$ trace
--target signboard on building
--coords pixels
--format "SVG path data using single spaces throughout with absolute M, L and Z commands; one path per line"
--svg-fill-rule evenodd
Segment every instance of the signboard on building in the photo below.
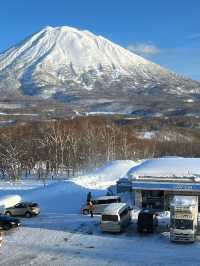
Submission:
M 132 189 L 135 190 L 135 189 L 144 190 L 154 190 L 173 191 L 188 191 L 192 192 L 192 191 L 196 192 L 200 192 L 200 183 L 196 184 L 197 183 L 179 183 L 161 182 L 147 182 L 133 181 L 132 185 Z

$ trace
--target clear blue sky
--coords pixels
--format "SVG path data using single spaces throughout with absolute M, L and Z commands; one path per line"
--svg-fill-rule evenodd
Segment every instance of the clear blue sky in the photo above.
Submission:
M 173 70 L 177 72 L 191 77 L 200 80 L 200 0 L 105 0 L 23 0 L 8 0 L 0 2 L 0 52 L 17 43 L 31 34 L 38 31 L 47 25 L 54 26 L 58 26 L 65 25 L 89 30 L 96 34 L 101 35 L 149 59 Z

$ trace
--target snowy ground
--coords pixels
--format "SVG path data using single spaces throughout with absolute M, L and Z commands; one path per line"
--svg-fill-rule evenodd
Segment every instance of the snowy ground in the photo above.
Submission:
M 200 241 L 193 244 L 174 244 L 169 241 L 168 234 L 166 226 L 167 216 L 160 217 L 159 221 L 160 227 L 157 233 L 150 235 L 139 235 L 136 231 L 136 223 L 137 211 L 133 211 L 133 223 L 121 234 L 109 234 L 101 232 L 99 226 L 99 215 L 92 218 L 80 215 L 80 206 L 85 201 L 86 195 L 89 189 L 74 182 L 68 181 L 51 182 L 45 187 L 33 182 L 29 183 L 24 182 L 14 186 L 5 183 L 6 190 L 3 190 L 3 183 L 0 184 L 0 195 L 13 194 L 18 194 L 22 196 L 24 200 L 32 200 L 38 202 L 41 206 L 41 215 L 37 217 L 29 219 L 22 219 L 22 225 L 19 229 L 10 231 L 5 234 L 3 248 L 0 250 L 1 266 L 44 265 L 95 266 L 106 266 L 110 265 L 114 266 L 147 265 L 200 265 L 199 251 L 200 247 Z M 106 191 L 96 185 L 96 188 L 90 189 L 93 195 L 103 195 Z

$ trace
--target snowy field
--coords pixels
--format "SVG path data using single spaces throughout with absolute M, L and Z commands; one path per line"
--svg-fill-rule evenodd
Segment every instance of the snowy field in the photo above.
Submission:
M 40 183 L 32 181 L 20 183 L 16 185 L 11 185 L 8 183 L 0 183 L 0 195 L 16 194 L 21 195 L 24 200 L 31 200 L 39 203 L 41 207 L 41 215 L 30 219 L 21 219 L 23 225 L 18 229 L 9 231 L 5 234 L 3 246 L 0 251 L 1 266 L 43 265 L 96 266 L 106 266 L 110 265 L 114 266 L 147 265 L 200 265 L 199 251 L 200 249 L 200 241 L 193 244 L 174 244 L 169 241 L 169 235 L 167 231 L 166 224 L 168 220 L 168 216 L 159 217 L 160 230 L 154 234 L 150 235 L 139 235 L 136 231 L 136 224 L 137 210 L 133 211 L 133 223 L 128 227 L 126 231 L 120 234 L 109 234 L 101 232 L 99 226 L 99 216 L 92 217 L 80 215 L 80 207 L 85 201 L 88 190 L 92 192 L 93 196 L 98 196 L 106 194 L 104 177 L 108 176 L 109 185 L 113 179 L 109 176 L 108 165 L 102 169 L 97 171 L 92 180 L 91 186 L 86 184 L 86 178 L 89 184 L 89 176 L 83 178 L 79 177 L 74 181 L 63 181 L 51 182 L 45 187 Z M 115 162 L 110 165 L 112 172 L 116 170 L 120 175 L 119 170 L 120 162 Z M 129 161 L 126 168 L 124 162 L 122 167 L 125 172 L 129 170 L 131 162 Z

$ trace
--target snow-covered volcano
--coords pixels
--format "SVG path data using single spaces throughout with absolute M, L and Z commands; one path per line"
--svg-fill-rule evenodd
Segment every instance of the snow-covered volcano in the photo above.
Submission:
M 81 31 L 74 28 L 66 27 L 46 27 L 46 28 L 27 39 L 23 42 L 0 55 L 0 71 L 6 76 L 18 81 L 17 86 L 22 88 L 28 86 L 35 88 L 41 88 L 45 86 L 53 86 L 66 88 L 70 82 L 74 82 L 82 88 L 90 90 L 95 88 L 95 82 L 98 80 L 108 79 L 107 82 L 116 81 L 122 76 L 129 76 L 134 75 L 135 79 L 135 86 L 142 81 L 152 79 L 153 75 L 157 74 L 162 75 L 168 73 L 161 68 L 119 46 L 112 43 L 101 36 L 97 36 L 87 31 Z M 48 91 L 40 90 L 42 96 L 50 94 L 49 88 Z M 31 91 L 25 91 L 28 93 Z
M 185 79 L 151 62 L 140 57 L 100 36 L 96 36 L 88 31 L 82 31 L 74 28 L 63 26 L 65 27 L 47 27 L 15 46 L 0 55 L 0 93 L 12 95 L 28 95 L 61 100 L 80 104 L 81 100 L 85 106 L 92 106 L 91 110 L 99 110 L 93 106 L 101 106 L 100 110 L 111 110 L 116 109 L 123 111 L 122 104 L 118 100 L 127 98 L 130 103 L 130 96 L 147 95 L 157 95 L 162 98 L 162 94 L 188 95 L 200 92 L 200 83 Z M 110 109 L 108 109 L 108 104 L 112 103 Z M 132 111 L 131 107 L 133 103 L 127 107 Z
M 103 66 L 115 70 L 117 70 L 122 73 L 127 74 L 134 68 L 138 70 L 141 67 L 146 68 L 152 66 L 149 62 L 138 56 L 112 43 L 101 36 L 97 36 L 87 31 L 81 31 L 74 28 L 63 26 L 65 27 L 47 27 L 24 41 L 17 46 L 12 48 L 0 56 L 1 63 L 0 68 L 1 71 L 7 68 L 7 67 L 14 68 L 22 73 L 32 66 L 32 75 L 37 71 L 49 72 L 50 71 L 58 73 L 62 67 L 70 67 L 69 71 L 75 74 L 93 69 L 101 71 Z M 66 73 L 61 73 L 64 77 Z

